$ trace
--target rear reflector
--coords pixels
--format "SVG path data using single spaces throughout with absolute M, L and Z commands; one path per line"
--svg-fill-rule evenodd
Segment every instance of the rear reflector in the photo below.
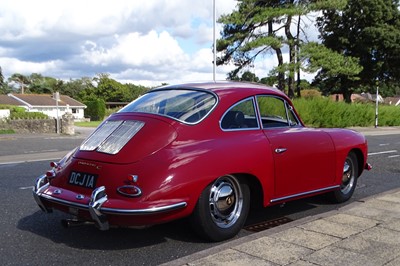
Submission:
M 124 196 L 131 197 L 136 197 L 140 196 L 142 192 L 141 191 L 139 187 L 131 185 L 126 185 L 117 188 L 117 192 Z
M 107 121 L 103 124 L 81 145 L 80 150 L 92 151 L 96 149 L 99 152 L 110 154 L 114 154 L 118 153 L 133 136 L 144 126 L 144 122 L 136 121 Z

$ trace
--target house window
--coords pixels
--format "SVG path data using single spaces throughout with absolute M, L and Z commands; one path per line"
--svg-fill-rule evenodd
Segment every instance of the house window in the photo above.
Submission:
M 72 113 L 74 114 L 78 113 L 77 109 L 76 108 L 72 108 Z

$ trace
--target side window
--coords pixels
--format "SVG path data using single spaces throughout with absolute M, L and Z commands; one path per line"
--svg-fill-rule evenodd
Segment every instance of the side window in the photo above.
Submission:
M 257 101 L 259 109 L 262 122 L 263 128 L 283 127 L 287 127 L 292 124 L 288 122 L 287 110 L 285 102 L 281 99 L 275 97 L 269 96 L 257 96 Z
M 225 130 L 244 129 L 258 129 L 259 127 L 257 120 L 255 111 L 253 98 L 249 98 L 238 103 L 233 106 L 226 112 L 221 120 L 221 128 Z

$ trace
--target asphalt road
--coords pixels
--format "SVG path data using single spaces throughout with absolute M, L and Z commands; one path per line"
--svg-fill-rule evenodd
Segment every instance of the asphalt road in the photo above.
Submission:
M 79 264 L 94 265 L 156 265 L 167 262 L 219 244 L 217 243 L 206 243 L 198 239 L 184 220 L 140 230 L 136 229 L 113 229 L 103 232 L 99 231 L 91 226 L 87 226 L 65 229 L 60 225 L 60 220 L 69 216 L 61 213 L 46 214 L 40 211 L 33 199 L 31 190 L 35 178 L 49 168 L 49 160 L 42 158 L 44 154 L 50 153 L 56 157 L 78 145 L 84 139 L 85 133 L 74 137 L 57 136 L 55 135 L 14 137 L 10 135 L 0 137 L 0 191 L 2 198 L 0 202 L 1 211 L 0 220 L 0 265 L 7 265 L 75 265 Z M 400 135 L 368 136 L 370 157 L 369 161 L 375 168 L 369 172 L 365 172 L 359 181 L 357 189 L 352 200 L 362 201 L 365 197 L 395 188 L 400 187 Z M 340 205 L 330 204 L 322 195 L 310 199 L 291 202 L 282 207 L 276 206 L 252 211 L 247 223 L 249 225 L 284 217 L 292 220 L 338 208 Z M 250 231 L 243 229 L 237 237 L 255 233 Z

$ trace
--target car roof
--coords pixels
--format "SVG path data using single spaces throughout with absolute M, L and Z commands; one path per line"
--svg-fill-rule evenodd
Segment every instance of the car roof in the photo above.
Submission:
M 247 82 L 223 81 L 217 81 L 215 82 L 211 81 L 209 82 L 199 82 L 185 83 L 173 85 L 168 85 L 156 88 L 154 90 L 165 89 L 195 89 L 208 90 L 213 92 L 217 94 L 223 93 L 225 94 L 230 92 L 237 93 L 239 88 L 242 93 L 251 95 L 262 94 L 273 94 L 286 97 L 284 93 L 277 89 L 263 84 Z
M 258 90 L 262 93 L 284 94 L 279 90 L 269 86 L 263 84 L 248 82 L 226 81 L 210 81 L 208 82 L 195 82 L 178 84 L 172 85 L 168 85 L 156 88 L 154 89 L 188 89 L 190 88 L 195 89 L 199 89 L 215 91 L 220 90 L 238 89 L 251 90 Z

